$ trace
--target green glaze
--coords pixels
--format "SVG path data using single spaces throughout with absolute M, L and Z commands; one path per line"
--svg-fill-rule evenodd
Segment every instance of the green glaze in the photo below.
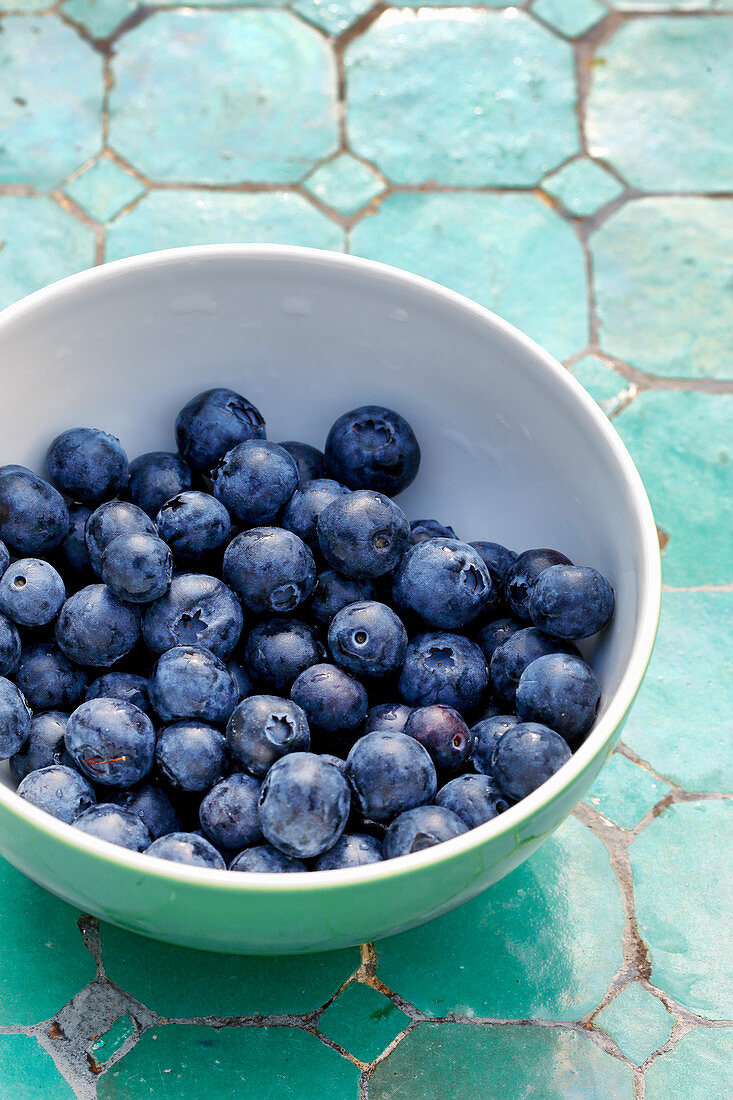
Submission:
M 587 216 L 593 214 L 604 205 L 620 196 L 624 190 L 623 185 L 602 166 L 586 157 L 581 157 L 564 166 L 543 181 L 542 186 L 544 191 L 560 201 L 567 211 L 577 217 Z
M 71 1087 L 59 1074 L 51 1058 L 33 1037 L 21 1035 L 0 1035 L 0 1095 L 9 1100 L 49 1100 L 73 1100 L 74 1093 Z
M 588 30 L 607 14 L 607 8 L 598 0 L 535 0 L 531 8 L 532 13 L 540 18 L 546 23 L 570 38 L 578 37 Z
M 90 1054 L 98 1065 L 104 1065 L 125 1043 L 134 1034 L 135 1028 L 129 1015 L 125 1014 L 117 1019 L 109 1030 L 91 1043 Z
M 670 786 L 657 780 L 641 767 L 633 763 L 619 753 L 614 753 L 587 795 L 584 801 L 615 823 L 627 829 L 633 829 L 653 806 L 672 790 Z
M 146 188 L 133 174 L 108 158 L 102 157 L 72 181 L 66 184 L 64 189 L 69 196 L 94 218 L 102 222 L 108 221 L 125 206 L 143 194 Z
M 733 1027 L 724 1029 L 698 1028 L 687 1035 L 668 1053 L 650 1066 L 646 1074 L 646 1100 L 707 1100 L 712 1097 L 721 1097 L 730 1095 L 731 1079 L 731 1067 L 733 1063 Z
M 322 1015 L 318 1025 L 319 1031 L 338 1043 L 351 1054 L 365 1062 L 373 1061 L 410 1023 L 410 1019 L 388 998 L 373 988 L 359 982 L 351 982 Z
M 342 153 L 332 160 L 318 167 L 303 183 L 303 187 L 317 199 L 341 213 L 347 215 L 352 214 L 359 210 L 384 190 L 384 184 L 374 170 L 349 154 Z
M 47 282 L 58 279 L 87 267 L 94 262 L 95 245 L 93 231 L 87 226 L 81 224 L 48 198 L 4 195 L 0 197 L 0 239 L 4 243 L 0 253 L 0 306 L 8 305 L 20 297 L 40 288 Z
M 594 1026 L 601 1028 L 612 1038 L 624 1055 L 637 1064 L 644 1062 L 651 1053 L 666 1043 L 670 1036 L 675 1020 L 659 999 L 647 991 L 638 983 L 634 982 L 624 988 L 620 994 L 594 1018 Z

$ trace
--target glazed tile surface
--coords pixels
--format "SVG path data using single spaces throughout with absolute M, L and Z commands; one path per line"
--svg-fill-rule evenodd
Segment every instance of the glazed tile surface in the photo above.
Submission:
M 285 242 L 341 250 L 406 267 L 469 295 L 527 331 L 563 361 L 618 428 L 645 480 L 659 529 L 665 587 L 658 643 L 617 750 L 577 810 L 537 853 L 489 892 L 431 924 L 374 945 L 306 957 L 271 959 L 208 955 L 143 939 L 79 913 L 0 862 L 0 1095 L 14 1100 L 226 1096 L 430 1100 L 467 1096 L 499 1100 L 678 1100 L 730 1095 L 733 1042 L 732 904 L 733 695 L 732 380 L 733 0 L 491 0 L 465 8 L 415 0 L 394 7 L 369 0 L 209 0 L 178 5 L 174 0 L 0 0 L 0 305 L 91 264 L 165 246 L 225 241 Z

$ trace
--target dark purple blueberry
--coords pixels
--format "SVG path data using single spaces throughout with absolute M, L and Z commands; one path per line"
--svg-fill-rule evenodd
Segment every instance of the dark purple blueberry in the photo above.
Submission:
M 288 693 L 295 679 L 308 667 L 322 661 L 325 656 L 325 650 L 312 628 L 296 619 L 272 618 L 259 623 L 250 631 L 244 650 L 244 660 L 254 681 L 277 693 Z
M 139 640 L 141 631 L 141 616 L 138 608 L 118 600 L 105 584 L 95 584 L 82 589 L 66 600 L 57 619 L 55 631 L 57 643 L 66 656 L 78 664 L 96 667 L 109 667 L 132 650 Z
M 96 804 L 96 798 L 93 788 L 75 769 L 58 764 L 52 764 L 37 770 L 31 771 L 20 782 L 17 792 L 19 796 L 31 804 L 70 825 L 82 813 Z
M 472 829 L 492 819 L 509 808 L 510 804 L 490 776 L 482 774 L 463 774 L 453 779 L 440 789 L 435 798 L 435 804 L 451 811 L 462 820 L 468 829 Z
M 543 724 L 529 722 L 519 724 L 508 730 L 500 739 L 494 751 L 492 762 L 492 773 L 501 790 L 511 799 L 518 801 L 527 796 L 559 770 L 571 757 L 570 749 L 561 735 Z
M 476 638 L 477 643 L 482 650 L 489 663 L 495 650 L 517 632 L 523 628 L 521 624 L 509 618 L 502 618 L 489 623 L 480 630 Z
M 291 698 L 303 709 L 311 726 L 333 733 L 356 729 L 366 716 L 368 705 L 367 693 L 360 682 L 335 665 L 322 663 L 311 666 L 298 676 L 291 689 Z
M 605 627 L 611 619 L 614 609 L 614 591 L 604 576 L 592 568 L 567 565 L 556 565 L 544 570 L 534 583 L 530 594 L 528 610 L 534 624 L 553 636 L 568 639 L 580 639 L 592 636 Z
M 319 574 L 307 606 L 312 617 L 321 625 L 328 626 L 336 614 L 343 608 L 352 603 L 373 600 L 377 594 L 373 581 L 365 578 L 349 578 L 343 576 L 335 570 L 328 570 Z
M 265 844 L 246 849 L 238 854 L 229 865 L 229 870 L 239 872 L 280 873 L 290 873 L 305 872 L 309 869 L 301 860 L 288 857 L 268 844 Z
M 491 577 L 479 554 L 467 544 L 452 539 L 434 538 L 415 545 L 405 554 L 396 570 L 392 592 L 396 606 L 416 613 L 427 625 L 444 629 L 463 627 L 476 618 L 488 604 L 492 591 Z
M 404 730 L 405 734 L 415 739 L 427 750 L 438 768 L 448 771 L 456 771 L 468 760 L 473 749 L 474 737 L 461 715 L 452 707 L 438 704 L 413 709 L 408 718 Z
M 104 548 L 101 563 L 101 575 L 104 582 L 118 599 L 135 604 L 150 603 L 162 597 L 169 589 L 173 572 L 173 561 L 170 549 L 159 537 L 146 534 L 119 535 Z
M 57 710 L 68 711 L 74 708 L 83 700 L 89 677 L 85 670 L 69 660 L 53 642 L 41 642 L 24 650 L 15 677 L 17 685 L 24 695 L 30 707 L 35 711 Z
M 546 548 L 528 550 L 519 555 L 506 574 L 504 583 L 506 597 L 514 616 L 522 622 L 531 622 L 528 606 L 531 589 L 542 571 L 557 564 L 572 565 L 571 560 L 558 551 Z
M 302 859 L 315 857 L 333 847 L 343 832 L 348 819 L 351 799 L 349 785 L 340 769 L 315 754 L 304 752 L 281 757 L 270 769 L 261 790 L 259 808 L 260 821 L 263 833 L 268 842 L 286 855 Z
M 150 704 L 147 678 L 131 673 L 113 671 L 105 674 L 93 681 L 86 690 L 86 699 L 107 698 L 118 699 L 132 704 L 145 713 L 150 713 Z
M 190 489 L 192 484 L 191 470 L 187 464 L 178 454 L 158 451 L 143 454 L 130 463 L 130 475 L 127 487 L 127 497 L 154 519 L 165 502 L 179 494 Z
M 155 748 L 155 732 L 150 718 L 132 704 L 110 698 L 96 698 L 82 704 L 70 715 L 65 734 L 66 747 L 77 768 L 96 783 L 111 787 L 130 787 L 145 777 L 152 768 Z
M 31 727 L 31 712 L 21 692 L 11 681 L 4 677 L 0 677 L 0 760 L 8 759 L 20 751 L 28 739 Z
M 56 548 L 69 532 L 69 512 L 63 498 L 53 486 L 25 467 L 14 465 L 0 466 L 0 536 L 9 550 L 18 555 L 41 556 Z
M 34 715 L 31 720 L 29 736 L 23 747 L 9 760 L 10 770 L 15 782 L 19 783 L 28 773 L 56 764 L 62 764 L 66 766 L 73 766 L 73 762 L 66 751 L 64 738 L 69 715 L 58 711 L 47 711 Z
M 417 476 L 420 460 L 420 449 L 412 428 L 400 414 L 383 406 L 367 405 L 352 410 L 339 417 L 330 429 L 325 446 L 326 465 L 330 475 L 352 489 L 367 489 L 394 496 L 409 486 Z
M 86 524 L 92 513 L 92 509 L 82 504 L 72 503 L 68 505 L 69 519 L 68 531 L 54 552 L 56 563 L 68 584 L 73 588 L 94 579 L 85 536 Z
M 528 627 L 514 633 L 494 651 L 490 664 L 491 680 L 496 696 L 512 710 L 515 703 L 516 690 L 521 674 L 528 665 L 539 657 L 548 654 L 560 652 L 577 654 L 577 649 L 572 643 L 554 639 L 535 627 Z
M 364 735 L 377 730 L 402 733 L 412 710 L 408 705 L 400 703 L 391 703 L 387 704 L 381 704 L 370 708 L 367 714 L 363 730 Z
M 318 550 L 317 524 L 318 518 L 327 505 L 342 496 L 347 494 L 351 491 L 337 482 L 327 479 L 319 479 L 307 483 L 301 488 L 297 489 L 284 509 L 281 520 L 282 527 L 296 533 L 313 550 Z
M 208 472 L 220 458 L 237 445 L 250 439 L 265 439 L 265 420 L 257 408 L 248 400 L 234 391 L 224 388 L 217 388 L 200 393 L 186 404 L 177 416 L 175 427 L 177 444 L 183 458 L 195 471 Z
M 85 539 L 90 562 L 93 569 L 97 576 L 101 576 L 103 552 L 112 541 L 122 535 L 141 534 L 158 536 L 154 523 L 142 509 L 127 501 L 113 500 L 100 505 L 88 518 L 85 529 Z
M 276 444 L 263 440 L 251 439 L 236 446 L 223 457 L 212 471 L 214 496 L 225 505 L 231 515 L 242 524 L 249 526 L 262 526 L 273 523 L 298 488 L 298 473 L 295 463 L 288 453 Z
M 225 580 L 239 596 L 245 606 L 257 614 L 280 614 L 293 611 L 309 596 L 314 586 L 316 577 L 315 563 L 311 551 L 296 534 L 279 528 L 259 527 L 238 535 L 229 544 L 224 555 L 223 574 Z
M 373 837 L 365 834 L 343 834 L 333 847 L 318 857 L 313 864 L 314 871 L 336 870 L 362 866 L 383 861 L 382 845 L 380 841 Z
M 304 711 L 291 700 L 269 695 L 252 695 L 237 705 L 228 721 L 226 734 L 230 755 L 237 766 L 261 778 L 265 776 L 274 762 L 288 753 L 307 751 L 310 747 L 310 735 L 308 722 Z
M 363 736 L 354 744 L 347 757 L 346 774 L 353 790 L 356 807 L 364 818 L 379 822 L 386 822 L 408 809 L 431 801 L 437 791 L 437 778 L 434 764 L 426 749 L 417 741 L 401 733 L 376 731 Z
M 513 715 L 504 715 L 498 714 L 481 720 L 472 727 L 472 732 L 474 737 L 473 762 L 477 772 L 491 776 L 491 770 L 493 753 L 500 738 L 510 729 L 519 724 L 519 719 Z
M 387 831 L 384 841 L 385 858 L 390 859 L 422 851 L 467 832 L 467 827 L 461 819 L 449 809 L 435 805 L 422 805 L 406 811 L 394 820 Z
M 176 790 L 191 792 L 205 792 L 221 780 L 226 768 L 226 740 L 219 730 L 205 722 L 193 720 L 185 720 L 166 727 L 159 732 L 155 747 L 155 762 L 158 773 Z
M 184 491 L 170 498 L 160 508 L 156 520 L 159 536 L 169 545 L 177 560 L 191 562 L 199 560 L 225 543 L 231 531 L 231 519 L 225 506 L 211 494 L 198 491 Z
M 194 833 L 180 832 L 175 832 L 154 840 L 145 850 L 147 855 L 162 859 L 193 866 L 197 866 L 220 870 L 226 870 L 226 865 L 224 859 L 215 847 L 205 838 Z
M 401 620 L 390 607 L 375 601 L 364 601 L 348 605 L 339 611 L 332 620 L 328 632 L 328 645 L 334 662 L 356 676 L 369 678 L 391 676 L 401 667 L 408 643 L 407 632 Z
M 221 848 L 238 851 L 244 847 L 257 844 L 262 838 L 258 812 L 260 781 L 254 777 L 243 773 L 236 773 L 225 778 L 212 787 L 201 803 L 200 820 L 202 830 L 211 842 Z
M 74 500 L 86 504 L 96 504 L 116 496 L 127 484 L 129 473 L 128 459 L 117 437 L 95 428 L 75 428 L 63 432 L 50 444 L 46 460 L 50 480 L 60 492 Z
M 295 441 L 287 441 L 278 444 L 289 453 L 295 462 L 298 470 L 300 486 L 304 485 L 309 481 L 326 478 L 324 453 L 309 444 Z
M 418 635 L 409 643 L 399 683 L 400 695 L 411 706 L 425 706 L 441 702 L 462 711 L 480 703 L 488 685 L 488 669 L 482 652 L 477 645 L 461 635 L 435 632 Z
M 185 573 L 173 577 L 169 591 L 145 610 L 142 629 L 145 643 L 153 653 L 160 654 L 178 645 L 195 645 L 209 649 L 215 655 L 224 661 L 231 654 L 240 638 L 244 621 L 241 605 L 234 592 L 217 577 L 196 573 Z
M 160 787 L 147 783 L 130 790 L 124 790 L 113 797 L 112 801 L 140 818 L 154 839 L 182 829 L 181 820 L 167 793 Z
M 457 539 L 455 532 L 451 526 L 442 524 L 434 519 L 411 520 L 410 525 L 411 533 L 410 540 L 412 545 L 416 545 L 429 539 L 438 538 Z
M 23 558 L 15 561 L 0 578 L 0 611 L 19 626 L 38 627 L 47 625 L 55 619 L 66 598 L 66 589 L 60 574 L 49 562 L 36 558 Z
M 199 719 L 203 722 L 226 723 L 238 702 L 238 688 L 226 666 L 208 650 L 199 646 L 178 646 L 161 655 L 150 679 L 150 700 L 157 714 L 166 723 L 187 719 Z
M 369 490 L 361 490 L 340 497 L 330 503 L 320 514 L 317 525 L 318 540 L 322 553 L 331 566 L 346 576 L 374 578 L 387 574 L 395 568 L 409 546 L 409 523 L 403 511 L 385 495 Z
M 108 842 L 139 852 L 145 851 L 151 843 L 151 836 L 145 824 L 137 814 L 112 803 L 101 803 L 82 812 L 73 822 L 74 827 L 87 834 Z
M 15 625 L 4 614 L 0 614 L 0 675 L 7 676 L 15 672 L 21 656 L 21 642 L 19 633 Z
M 594 723 L 600 701 L 600 686 L 592 669 L 581 658 L 561 653 L 556 653 L 540 657 L 527 666 L 520 679 L 516 694 L 516 710 L 522 722 L 537 722 L 548 726 L 572 743 L 586 735 Z

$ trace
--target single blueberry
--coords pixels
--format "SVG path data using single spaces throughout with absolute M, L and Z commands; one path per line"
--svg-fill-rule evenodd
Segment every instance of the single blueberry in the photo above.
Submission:
M 16 674 L 16 682 L 33 711 L 72 710 L 82 701 L 88 681 L 87 672 L 68 659 L 53 642 L 41 642 L 24 650 Z
M 312 445 L 296 441 L 286 441 L 278 444 L 289 453 L 295 462 L 298 472 L 300 486 L 304 485 L 309 481 L 326 478 L 324 454 Z
M 231 660 L 226 662 L 227 667 L 234 680 L 237 687 L 238 695 L 239 700 L 243 699 L 251 694 L 253 686 L 250 676 L 243 666 L 242 666 Z
M 0 760 L 8 759 L 20 751 L 26 742 L 30 734 L 31 724 L 31 712 L 21 691 L 8 679 L 0 676 Z
M 451 811 L 471 830 L 494 818 L 509 808 L 510 804 L 490 776 L 482 774 L 463 774 L 453 779 L 439 790 L 435 798 L 435 804 Z
M 0 675 L 7 676 L 13 673 L 18 666 L 21 654 L 21 643 L 20 636 L 16 627 L 4 614 L 0 614 Z
M 108 667 L 132 650 L 140 638 L 141 618 L 139 609 L 117 599 L 105 584 L 96 584 L 85 587 L 66 600 L 57 619 L 55 631 L 57 643 L 66 656 L 78 664 L 96 667 Z
M 145 610 L 143 622 L 143 636 L 146 644 L 153 653 L 159 654 L 179 645 L 191 644 L 207 648 L 223 661 L 229 656 L 239 640 L 243 627 L 242 607 L 234 592 L 218 578 L 204 574 L 186 573 L 174 576 L 168 592 Z
M 535 627 L 528 627 L 514 633 L 494 651 L 490 664 L 491 681 L 497 698 L 513 710 L 515 702 L 516 689 L 523 670 L 538 657 L 559 652 L 577 654 L 577 649 L 572 643 L 552 638 Z
M 475 541 L 470 544 L 479 554 L 489 571 L 493 584 L 498 591 L 502 593 L 507 573 L 517 559 L 517 553 L 498 543 L 485 541 Z
M 492 581 L 488 569 L 477 552 L 467 544 L 449 539 L 433 538 L 413 546 L 402 559 L 396 571 L 392 591 L 397 606 L 414 611 L 427 625 L 445 629 L 465 626 L 479 615 L 486 607 L 492 594 Z
M 488 776 L 492 775 L 492 761 L 493 753 L 500 738 L 510 729 L 519 724 L 519 719 L 514 715 L 507 715 L 498 714 L 482 719 L 471 728 L 474 736 L 473 763 L 477 772 Z
M 346 774 L 352 788 L 357 809 L 365 818 L 379 822 L 387 822 L 404 811 L 432 801 L 437 789 L 437 778 L 434 764 L 428 752 L 418 741 L 401 733 L 375 731 L 361 737 L 350 750 L 346 763 Z
M 150 718 L 135 706 L 117 699 L 97 698 L 82 703 L 70 716 L 65 733 L 66 747 L 77 768 L 97 784 L 113 787 L 129 787 L 144 778 L 152 768 L 155 748 L 155 732 Z
M 146 849 L 146 854 L 157 858 L 194 866 L 198 866 L 221 870 L 226 870 L 226 865 L 224 859 L 214 846 L 205 838 L 194 833 L 180 832 L 174 832 L 154 840 Z
M 224 554 L 223 577 L 239 596 L 246 607 L 257 614 L 280 614 L 293 611 L 309 596 L 315 584 L 316 570 L 312 552 L 298 536 L 281 528 L 260 527 L 238 535 L 231 541 Z
M 245 663 L 254 681 L 277 693 L 288 693 L 294 681 L 302 671 L 324 659 L 325 651 L 312 628 L 296 619 L 280 618 L 271 618 L 258 623 L 250 632 L 244 650 Z
M 244 847 L 256 844 L 262 839 L 258 810 L 260 782 L 251 775 L 236 773 L 224 779 L 211 789 L 202 801 L 200 809 L 200 821 L 202 829 L 211 842 L 226 849 L 239 851 Z
M 468 831 L 466 824 L 451 810 L 439 805 L 422 805 L 406 811 L 394 820 L 387 831 L 383 846 L 386 859 L 391 859 L 421 851 L 456 837 Z
M 137 814 L 112 803 L 101 803 L 82 812 L 73 822 L 74 827 L 87 834 L 110 843 L 127 848 L 133 851 L 142 852 L 148 848 L 151 842 L 151 836 L 145 824 Z
M 171 551 L 164 541 L 155 536 L 145 534 L 119 535 L 104 548 L 101 564 L 101 575 L 104 582 L 118 599 L 135 604 L 150 603 L 162 597 L 168 590 L 172 579 L 173 563 Z
M 59 545 L 69 532 L 69 512 L 63 498 L 53 486 L 25 467 L 14 465 L 0 466 L 0 536 L 10 550 L 19 555 L 44 555 Z
M 489 623 L 480 630 L 476 638 L 477 643 L 482 650 L 489 663 L 496 649 L 516 633 L 523 628 L 521 624 L 509 618 L 501 618 Z
M 58 764 L 52 764 L 28 773 L 19 784 L 17 794 L 26 801 L 68 824 L 72 823 L 77 816 L 96 804 L 96 797 L 92 786 L 75 769 Z
M 570 559 L 556 550 L 544 548 L 526 550 L 517 557 L 506 573 L 504 583 L 505 593 L 513 615 L 519 620 L 527 623 L 531 621 L 528 606 L 531 589 L 541 572 L 550 567 L 558 564 L 571 565 Z
M 130 500 L 154 519 L 166 501 L 190 489 L 192 484 L 191 470 L 185 461 L 177 454 L 159 451 L 143 454 L 131 462 L 129 467 L 130 475 L 127 487 L 127 495 Z
M 442 524 L 438 521 L 434 519 L 418 519 L 410 522 L 411 535 L 410 539 L 412 546 L 433 538 L 445 538 L 453 540 L 457 539 L 455 532 L 451 526 Z
M 195 561 L 220 547 L 227 539 L 231 530 L 231 519 L 225 506 L 211 494 L 197 491 L 187 491 L 178 494 L 167 500 L 159 510 L 156 521 L 159 535 L 170 547 L 178 560 Z
M 177 416 L 175 427 L 177 443 L 182 456 L 193 469 L 200 472 L 208 472 L 222 456 L 238 444 L 248 440 L 265 438 L 265 420 L 257 408 L 248 400 L 234 391 L 224 388 L 217 388 L 200 393 L 186 404 Z
M 55 568 L 47 561 L 35 558 L 22 558 L 13 563 L 0 578 L 0 610 L 19 626 L 38 627 L 47 625 L 55 619 L 66 598 L 66 591 L 63 580 Z
M 150 698 L 155 711 L 164 722 L 175 722 L 181 719 L 200 719 L 206 722 L 223 723 L 228 720 L 238 701 L 237 685 L 226 666 L 208 650 L 199 646 L 177 646 L 161 655 L 152 674 L 150 684 Z
M 29 737 L 24 745 L 9 761 L 10 771 L 17 784 L 29 773 L 54 764 L 73 766 L 73 762 L 66 751 L 64 738 L 69 715 L 56 711 L 47 711 L 34 715 L 31 720 Z
M 331 566 L 346 576 L 374 578 L 384 575 L 395 568 L 409 546 L 410 525 L 403 511 L 391 500 L 380 493 L 368 490 L 361 490 L 340 497 L 330 503 L 320 514 L 317 524 L 318 541 L 323 555 Z
M 348 819 L 351 799 L 349 785 L 340 769 L 317 755 L 305 751 L 284 756 L 272 765 L 261 788 L 259 810 L 262 831 L 267 841 L 286 855 L 302 859 L 317 856 L 333 847 L 343 832 Z
M 298 676 L 291 689 L 291 698 L 303 709 L 311 726 L 333 733 L 356 729 L 365 718 L 368 707 L 367 693 L 362 684 L 344 671 L 334 665 L 324 663 L 311 666 Z
M 274 762 L 288 753 L 306 751 L 310 748 L 310 735 L 308 721 L 303 710 L 294 701 L 270 695 L 254 695 L 247 698 L 237 705 L 228 722 L 226 734 L 230 754 L 235 764 L 256 776 L 264 777 Z
M 516 711 L 522 722 L 536 722 L 549 726 L 571 743 L 585 736 L 593 726 L 600 701 L 600 686 L 592 669 L 581 658 L 561 653 L 542 656 L 530 663 L 521 675 L 516 694 Z
M 285 873 L 306 872 L 308 868 L 303 861 L 286 856 L 268 843 L 241 851 L 232 861 L 229 866 L 230 871 L 244 872 Z
M 328 479 L 319 479 L 307 482 L 303 487 L 296 490 L 284 509 L 281 520 L 282 527 L 295 533 L 313 550 L 318 550 L 317 521 L 321 513 L 328 504 L 352 491 L 336 482 Z
M 273 523 L 298 487 L 298 473 L 294 460 L 282 447 L 270 442 L 252 439 L 238 445 L 228 452 L 217 464 L 212 473 L 214 494 L 238 521 L 249 526 L 261 526 Z
M 348 411 L 336 420 L 329 432 L 325 448 L 326 465 L 330 475 L 350 488 L 372 490 L 393 496 L 407 488 L 416 478 L 420 461 L 420 448 L 412 428 L 400 414 L 383 406 L 367 405 Z
M 327 570 L 318 575 L 314 589 L 308 603 L 308 610 L 318 624 L 328 626 L 335 615 L 344 607 L 352 603 L 376 599 L 376 591 L 374 583 L 368 579 L 347 578 L 334 570 Z
M 95 428 L 76 428 L 68 430 L 57 436 L 48 449 L 46 460 L 50 480 L 63 494 L 80 503 L 95 504 L 116 496 L 127 483 L 129 475 L 128 459 L 117 437 Z
M 113 671 L 103 675 L 92 682 L 86 690 L 86 700 L 102 697 L 116 699 L 130 703 L 146 714 L 150 714 L 150 704 L 147 678 L 131 673 Z
M 0 575 L 5 572 L 10 562 L 10 554 L 5 544 L 0 539 Z
M 451 633 L 432 632 L 418 635 L 409 643 L 399 682 L 399 691 L 404 701 L 413 706 L 425 706 L 437 703 L 443 703 L 460 711 L 479 704 L 488 686 L 488 671 L 484 655 L 478 646 L 465 637 Z
M 57 563 L 67 581 L 71 581 L 74 587 L 78 587 L 80 583 L 88 583 L 92 577 L 92 569 L 85 537 L 87 522 L 93 511 L 85 505 L 73 503 L 68 506 L 69 518 L 68 531 L 56 549 Z
M 226 769 L 226 742 L 221 732 L 205 722 L 186 720 L 166 727 L 159 732 L 155 748 L 155 764 L 160 775 L 176 790 L 191 792 L 205 792 L 221 780 Z
M 426 749 L 438 768 L 448 771 L 456 771 L 467 761 L 471 754 L 474 744 L 474 737 L 461 715 L 453 707 L 437 704 L 412 709 L 404 729 L 406 735 L 412 737 Z
M 517 801 L 527 796 L 559 770 L 571 757 L 571 750 L 561 735 L 543 724 L 530 722 L 519 724 L 508 730 L 498 741 L 492 759 L 492 774 L 500 788 L 509 798 Z
M 401 703 L 379 704 L 370 708 L 367 714 L 363 730 L 364 735 L 377 730 L 402 733 L 412 711 L 411 707 Z
M 100 505 L 88 518 L 85 530 L 85 539 L 90 562 L 95 573 L 101 577 L 103 552 L 112 541 L 121 535 L 144 534 L 156 536 L 157 532 L 154 523 L 142 509 L 129 502 L 117 500 L 113 500 Z
M 531 589 L 528 610 L 534 624 L 553 636 L 568 639 L 580 639 L 589 637 L 604 628 L 612 618 L 614 607 L 614 591 L 604 576 L 593 568 L 567 565 L 556 565 L 543 570 Z
M 374 837 L 364 834 L 343 834 L 333 847 L 318 857 L 314 862 L 313 869 L 319 871 L 345 869 L 380 862 L 384 859 L 381 842 Z
M 131 790 L 124 790 L 115 795 L 112 800 L 117 805 L 138 816 L 147 828 L 154 839 L 182 829 L 182 824 L 180 818 L 167 793 L 161 787 L 146 783 Z
M 408 644 L 407 632 L 401 620 L 390 607 L 375 601 L 363 601 L 348 605 L 338 612 L 331 621 L 328 633 L 328 644 L 334 663 L 358 676 L 381 677 L 392 675 L 401 667 Z

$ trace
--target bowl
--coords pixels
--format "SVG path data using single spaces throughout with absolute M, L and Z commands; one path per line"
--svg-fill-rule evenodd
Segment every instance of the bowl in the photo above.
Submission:
M 166 863 L 84 835 L 23 801 L 14 793 L 6 763 L 0 768 L 0 852 L 25 875 L 66 901 L 126 929 L 182 945 L 219 951 L 271 954 L 326 950 L 384 937 L 436 917 L 491 886 L 534 852 L 585 794 L 611 751 L 644 673 L 654 641 L 661 591 L 659 551 L 652 513 L 637 470 L 611 424 L 572 376 L 543 349 L 503 320 L 459 295 L 407 272 L 353 257 L 296 247 L 225 245 L 174 249 L 121 260 L 62 280 L 9 307 L 0 316 L 0 348 L 4 397 L 0 411 L 0 463 L 21 463 L 42 471 L 45 448 L 58 431 L 78 425 L 100 426 L 120 437 L 130 457 L 154 449 L 173 449 L 173 423 L 178 410 L 195 392 L 221 384 L 242 392 L 264 410 L 270 440 L 300 439 L 322 445 L 330 425 L 342 411 L 366 403 L 384 403 L 408 416 L 424 452 L 419 478 L 398 500 L 410 517 L 432 516 L 452 524 L 462 538 L 495 540 L 518 549 L 550 545 L 604 572 L 617 592 L 612 626 L 582 649 L 600 677 L 603 693 L 598 719 L 586 741 L 552 779 L 503 815 L 453 840 L 416 854 L 356 869 L 298 875 L 240 874 Z

